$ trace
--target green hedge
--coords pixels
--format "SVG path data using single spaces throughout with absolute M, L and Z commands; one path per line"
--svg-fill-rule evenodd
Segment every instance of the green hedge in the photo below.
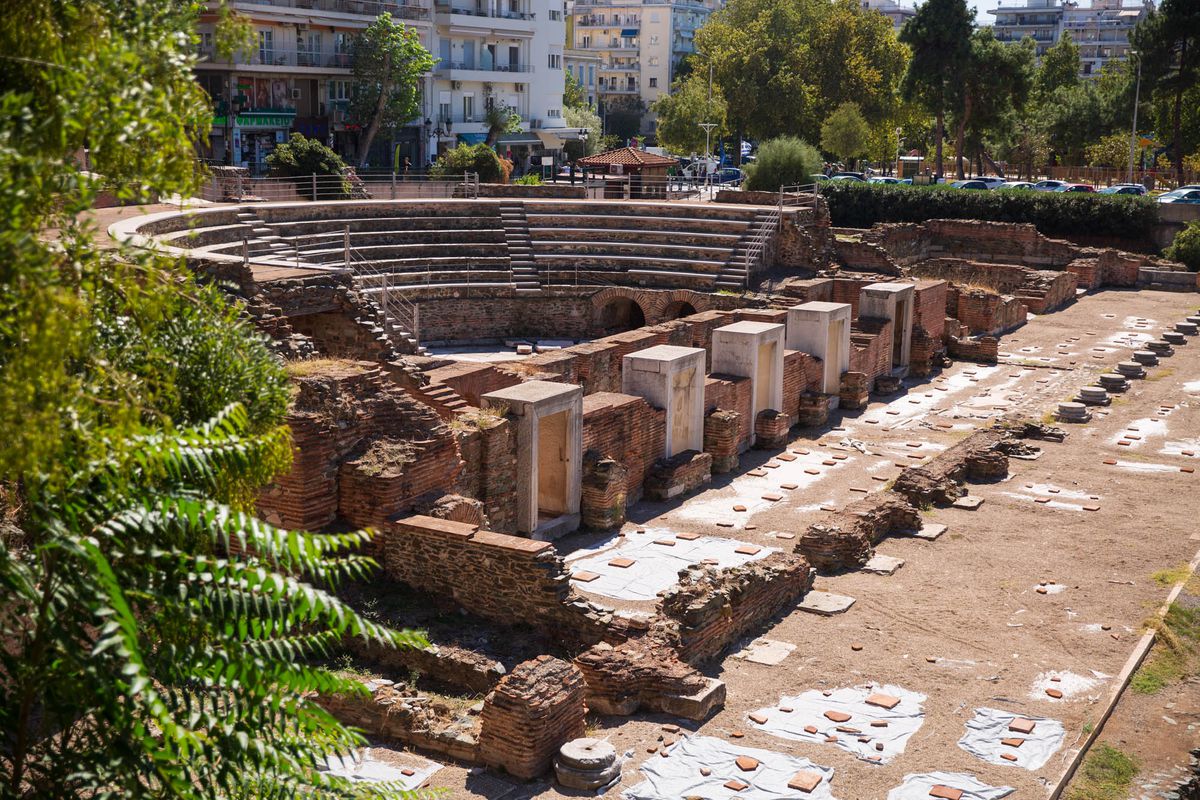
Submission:
M 821 190 L 827 200 L 833 225 L 840 227 L 869 227 L 877 222 L 922 222 L 929 219 L 947 218 L 1032 223 L 1044 234 L 1052 236 L 1099 235 L 1148 241 L 1153 226 L 1159 221 L 1156 201 L 1146 197 L 1076 193 L 1039 192 L 1028 190 L 963 190 L 940 186 L 915 186 L 835 182 L 822 184 Z

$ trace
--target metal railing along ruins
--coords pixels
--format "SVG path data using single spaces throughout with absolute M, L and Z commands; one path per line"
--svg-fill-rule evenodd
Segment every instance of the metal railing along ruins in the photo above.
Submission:
M 815 206 L 818 189 L 817 184 L 783 186 L 780 188 L 778 204 L 763 218 L 757 222 L 757 228 L 743 253 L 744 283 L 743 288 L 748 288 L 753 269 L 762 262 L 767 244 L 779 228 L 784 208 Z
M 379 279 L 378 305 L 381 311 L 386 331 L 390 337 L 395 327 L 410 335 L 414 345 L 419 344 L 419 307 L 400 292 L 392 292 L 392 272 L 375 265 L 364 258 L 350 245 L 350 230 L 348 226 L 343 230 L 344 266 L 357 277 L 365 275 Z
M 363 173 L 343 176 L 317 175 L 282 177 L 258 177 L 214 175 L 201 190 L 200 198 L 212 202 L 283 201 L 399 199 L 443 199 L 456 198 L 477 199 L 479 190 L 479 177 L 477 173 L 435 177 L 422 173 Z

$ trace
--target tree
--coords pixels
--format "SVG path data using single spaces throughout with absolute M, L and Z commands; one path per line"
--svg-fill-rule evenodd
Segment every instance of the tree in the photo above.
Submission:
M 486 183 L 507 183 L 513 165 L 498 155 L 493 148 L 483 142 L 472 145 L 461 143 L 442 155 L 429 171 L 432 176 L 442 178 L 454 178 L 469 172 L 477 173 L 480 181 Z
M 1169 117 L 1172 139 L 1173 158 L 1179 184 L 1184 180 L 1183 158 L 1186 151 L 1183 133 L 1185 95 L 1195 90 L 1200 79 L 1200 5 L 1193 0 L 1164 0 L 1157 11 L 1152 11 L 1140 22 L 1130 37 L 1131 44 L 1138 52 L 1137 59 L 1142 63 L 1143 77 L 1148 87 L 1152 87 L 1155 94 L 1169 100 Z
M 646 109 L 645 103 L 637 96 L 611 96 L 604 102 L 603 119 L 607 130 L 622 141 L 627 140 L 641 133 L 642 122 Z
M 778 192 L 783 186 L 806 185 L 812 183 L 814 175 L 820 172 L 823 163 L 819 152 L 813 147 L 797 137 L 779 137 L 761 143 L 756 160 L 748 170 L 747 188 L 751 190 Z
M 799 135 L 809 141 L 817 141 L 824 118 L 845 101 L 856 102 L 870 123 L 885 117 L 895 104 L 895 91 L 905 67 L 905 48 L 898 43 L 886 17 L 865 10 L 851 0 L 731 0 L 695 35 L 701 63 L 712 64 L 714 80 L 727 102 L 729 126 L 739 140 L 748 134 L 761 140 L 782 135 Z
M 292 133 L 288 141 L 278 145 L 266 158 L 272 176 L 297 178 L 296 187 L 301 196 L 311 199 L 342 199 L 350 196 L 351 186 L 345 176 L 346 164 L 334 151 L 315 139 L 309 139 L 298 133 Z M 315 197 L 311 179 L 313 175 L 318 176 Z
M 420 80 L 436 64 L 431 55 L 421 44 L 418 31 L 393 20 L 390 13 L 384 12 L 355 39 L 353 50 L 353 91 L 349 109 L 349 117 L 358 124 L 366 126 L 359 143 L 358 165 L 365 168 L 372 143 L 381 129 L 393 130 L 416 118 L 420 111 Z
M 825 121 L 821 129 L 821 146 L 826 151 L 845 161 L 851 161 L 866 153 L 871 135 L 871 131 L 866 120 L 862 115 L 857 104 L 852 102 L 847 102 L 838 107 Z
M 586 94 L 582 85 L 576 78 L 570 69 L 565 69 L 563 105 L 564 109 L 579 109 L 588 107 Z
M 1079 51 L 1068 31 L 1064 31 L 1059 41 L 1047 50 L 1041 61 L 1036 80 L 1038 94 L 1043 99 L 1048 98 L 1060 89 L 1070 89 L 1080 85 L 1081 62 Z
M 965 178 L 964 161 L 969 145 L 973 145 L 976 153 L 980 152 L 985 131 L 1002 128 L 1012 113 L 1023 106 L 1030 92 L 1033 74 L 1032 51 L 1027 47 L 1017 44 L 1004 44 L 996 40 L 990 27 L 974 31 L 970 40 L 969 56 L 963 74 L 956 87 L 954 116 L 957 130 L 955 149 L 958 179 Z M 968 142 L 968 131 L 972 134 L 972 141 Z
M 1099 141 L 1085 148 L 1086 163 L 1091 166 L 1117 168 L 1127 167 L 1129 156 L 1130 142 L 1128 133 L 1117 133 L 1102 137 Z
M 912 54 L 902 86 L 903 97 L 919 103 L 935 116 L 936 177 L 940 179 L 943 174 L 943 149 L 945 126 L 945 115 L 953 109 L 956 92 L 970 58 L 970 43 L 974 15 L 968 9 L 964 0 L 928 0 L 917 8 L 916 14 L 905 23 L 898 38 L 910 47 Z
M 1163 252 L 1167 258 L 1184 263 L 1192 272 L 1200 272 L 1200 222 L 1192 221 L 1182 230 L 1177 233 L 1171 245 Z
M 660 145 L 675 153 L 684 154 L 702 152 L 706 144 L 710 147 L 722 137 L 729 134 L 726 124 L 726 104 L 719 87 L 714 85 L 710 93 L 707 77 L 694 72 L 689 76 L 674 83 L 669 94 L 664 94 L 651 105 L 651 110 L 657 117 L 656 136 Z M 715 123 L 708 137 L 699 123 Z
M 564 143 L 564 150 L 569 160 L 574 160 L 598 152 L 603 137 L 601 121 L 597 113 L 589 107 L 579 108 L 566 107 L 563 112 L 564 122 L 567 127 L 578 130 L 586 131 L 586 137 L 575 140 L 569 140 Z
M 30 798 L 395 797 L 395 786 L 364 787 L 318 770 L 328 755 L 347 753 L 364 741 L 312 702 L 312 692 L 366 692 L 361 685 L 314 664 L 346 634 L 386 644 L 419 643 L 419 639 L 369 623 L 329 592 L 340 578 L 365 574 L 371 563 L 355 553 L 367 534 L 314 535 L 281 531 L 248 515 L 262 484 L 287 465 L 291 447 L 283 421 L 289 393 L 281 365 L 216 289 L 198 287 L 176 260 L 123 245 L 103 245 L 87 214 L 102 189 L 131 204 L 164 195 L 191 196 L 198 184 L 192 143 L 207 134 L 212 110 L 192 74 L 194 6 L 129 0 L 30 0 L 13 6 L 0 25 L 0 253 L 0 504 L 0 796 Z M 85 173 L 74 157 L 87 146 L 91 168 Z
M 1051 152 L 1069 163 L 1080 163 L 1084 157 L 1085 148 L 1096 141 L 1106 133 L 1101 99 L 1094 82 L 1081 82 L 1073 87 L 1060 87 L 1040 106 Z
M 521 120 L 520 116 L 515 110 L 503 103 L 493 105 L 486 110 L 485 117 L 485 122 L 488 128 L 485 144 L 493 149 L 500 135 L 520 132 Z

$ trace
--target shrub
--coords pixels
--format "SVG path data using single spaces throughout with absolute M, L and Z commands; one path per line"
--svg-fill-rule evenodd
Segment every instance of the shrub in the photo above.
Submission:
M 797 137 L 785 136 L 763 142 L 760 146 L 755 163 L 747 168 L 748 175 L 746 189 L 762 191 L 778 191 L 781 186 L 812 183 L 811 176 L 821 170 L 823 163 L 820 153 L 812 146 Z
M 969 219 L 1034 224 L 1041 233 L 1053 236 L 1082 235 L 1104 235 L 1146 241 L 1158 219 L 1157 204 L 1148 197 L 1095 195 L 1087 193 L 1059 193 L 1022 190 L 983 191 L 958 190 L 944 186 L 911 186 L 836 182 L 824 184 L 821 190 L 826 197 L 833 225 L 840 227 L 869 227 L 877 222 L 920 222 L 938 218 Z
M 298 194 L 309 199 L 342 199 L 350 196 L 351 188 L 350 182 L 345 178 L 346 164 L 334 151 L 315 139 L 306 138 L 301 133 L 292 133 L 288 141 L 280 144 L 266 158 L 272 177 L 295 177 Z M 314 174 L 318 176 L 317 185 L 317 197 L 313 197 L 312 180 Z
M 1183 263 L 1192 271 L 1200 271 L 1200 221 L 1192 221 L 1184 229 L 1177 233 L 1171 245 L 1163 252 L 1167 258 Z
M 514 184 L 536 186 L 544 184 L 541 176 L 535 173 L 529 173 L 518 178 L 513 181 Z
M 461 143 L 440 157 L 430 170 L 431 175 L 438 177 L 449 177 L 458 176 L 469 172 L 478 173 L 480 183 L 506 183 L 512 168 L 512 164 L 498 155 L 492 148 L 482 143 L 471 145 Z

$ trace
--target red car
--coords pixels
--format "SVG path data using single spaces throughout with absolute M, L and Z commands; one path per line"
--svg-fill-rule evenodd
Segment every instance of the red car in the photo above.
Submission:
M 1068 183 L 1054 190 L 1058 192 L 1095 192 L 1094 186 L 1080 183 Z

